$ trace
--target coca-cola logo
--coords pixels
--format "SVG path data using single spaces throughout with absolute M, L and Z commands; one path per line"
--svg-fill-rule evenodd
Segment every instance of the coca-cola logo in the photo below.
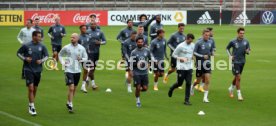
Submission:
M 39 15 L 38 13 L 34 13 L 31 18 L 31 19 L 35 20 L 33 19 L 39 18 L 40 22 L 45 23 L 55 23 L 55 18 L 58 17 L 59 17 L 59 15 L 54 13 L 49 13 L 46 15 Z
M 100 22 L 99 18 L 100 14 L 90 13 L 92 14 L 84 15 L 79 14 L 81 13 L 76 13 L 73 18 L 73 22 L 76 23 L 85 23 L 90 22 L 90 17 L 89 16 L 93 14 L 96 15 L 97 19 L 96 17 L 96 22 L 99 23 Z

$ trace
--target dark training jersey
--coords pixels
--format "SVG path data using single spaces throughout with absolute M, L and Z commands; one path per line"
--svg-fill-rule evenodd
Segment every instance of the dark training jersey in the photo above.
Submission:
M 61 25 L 52 25 L 49 30 L 48 33 L 51 34 L 54 38 L 53 40 L 51 37 L 51 44 L 54 45 L 62 45 L 62 40 L 63 36 L 62 38 L 61 33 L 66 34 L 65 27 Z
M 133 74 L 136 75 L 147 75 L 148 73 L 148 65 L 151 59 L 150 52 L 147 48 L 143 47 L 141 49 L 137 48 L 132 51 L 131 53 L 130 62 L 130 66 L 133 66 L 129 68 L 133 69 Z
M 80 44 L 87 50 L 88 48 L 89 42 L 91 37 L 87 34 L 80 34 L 78 42 Z
M 38 31 L 41 32 L 41 37 L 44 38 L 44 31 L 42 27 L 38 26 L 34 26 L 32 27 L 36 30 L 34 31 Z
M 127 39 L 123 44 L 123 54 L 125 58 L 125 60 L 126 58 L 128 62 L 132 51 L 137 47 L 136 42 L 136 41 L 131 39 L 132 38 Z
M 91 22 L 87 22 L 89 23 L 86 23 L 86 26 L 87 30 L 91 29 Z M 97 24 L 96 29 L 99 29 L 100 31 L 100 26 L 98 25 Z
M 194 54 L 196 57 L 196 62 L 201 61 L 205 61 L 204 56 L 204 55 L 208 55 L 210 57 L 206 60 L 210 60 L 210 58 L 212 54 L 212 49 L 214 48 L 212 43 L 213 43 L 210 39 L 206 41 L 202 39 L 200 39 L 196 42 L 194 50 Z
M 159 38 L 155 38 L 151 43 L 150 48 L 150 52 L 153 60 L 158 60 L 156 61 L 164 60 L 165 55 L 167 58 L 166 51 L 166 40 L 164 38 L 160 39 Z
M 100 53 L 100 46 L 106 44 L 106 40 L 105 36 L 103 32 L 97 29 L 93 30 L 91 29 L 87 31 L 87 32 L 90 37 L 89 43 L 88 54 L 92 54 L 90 53 L 96 54 Z M 101 43 L 99 46 L 98 44 L 97 46 L 96 41 L 100 41 Z
M 155 39 L 157 36 L 157 30 L 162 29 L 163 29 L 164 25 L 163 27 L 163 24 L 159 23 L 154 23 L 150 28 L 150 34 L 151 40 Z
M 180 43 L 184 42 L 186 38 L 184 34 L 177 31 L 178 32 L 173 33 L 169 39 L 168 42 L 168 47 L 169 47 L 171 51 L 171 56 L 173 52 Z
M 20 59 L 24 61 L 23 69 L 28 71 L 35 72 L 42 72 L 42 64 L 44 63 L 38 64 L 35 62 L 38 60 L 42 60 L 42 62 L 46 61 L 48 57 L 48 52 L 46 46 L 40 43 L 34 43 L 33 41 L 28 43 L 27 43 L 21 46 L 17 52 L 17 55 Z M 26 57 L 31 57 L 32 59 L 31 63 L 29 63 L 26 61 Z
M 128 28 L 128 27 L 124 29 L 120 31 L 120 32 L 117 36 L 117 40 L 118 40 L 122 43 L 129 38 L 130 38 L 132 32 L 135 31 L 133 28 Z
M 213 56 L 216 50 L 215 39 L 214 41 L 213 37 L 208 38 L 211 40 L 212 44 L 212 54 Z M 203 39 L 202 38 L 202 37 L 198 39 L 199 40 Z
M 138 21 L 140 22 L 133 22 L 133 26 L 139 27 L 137 26 L 142 25 L 144 28 L 144 35 L 147 36 L 148 36 L 148 26 L 153 22 L 151 21 L 155 20 L 155 16 L 151 18 L 151 19 L 144 22 Z
M 226 47 L 228 54 L 234 57 L 233 62 L 234 63 L 245 63 L 246 61 L 246 56 L 245 58 L 246 50 L 249 49 L 250 51 L 250 45 L 248 40 L 246 39 L 239 40 L 236 38 L 229 42 L 228 46 Z M 230 53 L 230 49 L 232 48 L 232 53 Z

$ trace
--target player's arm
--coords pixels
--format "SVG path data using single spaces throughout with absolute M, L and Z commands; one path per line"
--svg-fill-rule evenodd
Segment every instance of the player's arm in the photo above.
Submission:
M 127 45 L 125 41 L 123 44 L 123 53 L 126 60 L 127 58 L 127 61 L 129 61 L 129 57 L 127 53 Z
M 121 43 L 123 43 L 122 37 L 123 31 L 122 29 L 119 34 L 118 34 L 116 39 Z
M 155 29 L 153 25 L 150 27 L 150 37 L 156 37 L 157 36 L 157 32 L 156 34 Z
M 203 55 L 198 53 L 199 49 L 199 43 L 201 42 L 197 42 L 194 49 L 194 55 L 197 57 L 203 58 L 205 56 Z
M 18 34 L 17 39 L 21 45 L 22 43 L 23 45 L 23 39 L 22 41 L 23 33 L 21 29 L 19 33 Z
M 212 47 L 212 56 L 214 56 L 216 51 L 216 48 L 215 41 L 216 40 L 212 39 L 213 40 Z
M 137 63 L 138 63 L 135 52 L 135 51 L 134 49 L 131 53 L 129 61 L 130 62 L 130 66 L 135 67 L 137 67 Z
M 44 39 L 44 31 L 41 27 L 41 35 L 43 41 Z
M 246 49 L 246 54 L 249 55 L 251 50 L 249 42 L 247 40 Z
M 152 22 L 153 21 L 156 19 L 156 16 L 154 16 L 149 20 L 148 20 L 142 24 L 144 24 L 144 26 L 148 27 Z
M 52 39 L 54 39 L 53 35 L 52 37 L 53 28 L 51 26 L 48 31 L 48 36 Z
M 43 47 L 43 59 L 42 57 L 41 61 L 44 62 L 47 60 L 49 55 L 48 52 L 47 48 L 44 46 Z
M 17 55 L 19 58 L 20 59 L 24 61 L 26 58 L 24 55 L 25 51 L 26 51 L 26 49 L 25 45 L 23 45 L 18 49 L 17 54 Z
M 61 36 L 64 37 L 66 36 L 66 32 L 65 27 L 62 27 L 62 31 Z
M 175 40 L 175 39 L 173 34 L 168 41 L 167 46 L 168 44 L 168 46 L 171 50 L 175 50 L 175 49 L 172 44 Z
M 105 36 L 103 32 L 101 32 L 101 43 L 99 44 L 104 45 L 106 44 L 106 40 Z
M 230 51 L 230 50 L 233 46 L 232 40 L 231 43 L 230 41 L 226 48 L 227 53 L 230 58 L 232 55 Z
M 59 60 L 62 65 L 66 65 L 66 63 L 63 58 L 63 57 L 66 53 L 66 46 L 62 48 L 58 55 Z
M 81 58 L 80 62 L 83 62 L 88 60 L 88 56 L 86 51 L 84 47 L 82 47 L 82 51 Z
M 148 43 L 148 38 L 149 37 L 145 36 L 145 40 L 144 45 L 146 48 L 149 44 Z
M 151 42 L 150 47 L 150 52 L 151 60 L 155 62 L 156 62 L 156 58 L 155 60 L 153 52 L 155 47 L 155 46 L 154 42 Z
M 167 43 L 165 39 L 165 41 L 164 49 L 165 57 L 168 61 L 169 60 L 168 55 L 167 57 L 166 44 Z

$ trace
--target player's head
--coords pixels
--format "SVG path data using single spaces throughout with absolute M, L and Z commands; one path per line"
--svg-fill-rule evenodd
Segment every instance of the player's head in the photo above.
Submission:
M 203 37 L 203 38 L 205 41 L 209 40 L 210 35 L 210 31 L 208 29 L 204 29 L 202 33 Z
M 188 44 L 192 43 L 195 38 L 193 34 L 189 33 L 188 33 L 186 37 L 186 43 Z
M 208 29 L 210 32 L 210 37 L 213 37 L 213 29 L 214 28 L 210 27 L 205 28 Z
M 79 28 L 81 33 L 84 34 L 85 34 L 87 29 L 86 30 L 86 25 L 81 25 Z
M 40 19 L 39 18 L 35 18 L 34 21 L 34 23 L 37 27 L 39 25 L 40 21 Z
M 136 31 L 132 31 L 131 34 L 130 38 L 133 40 L 135 40 L 137 33 Z
M 185 24 L 183 23 L 179 23 L 178 26 L 178 32 L 183 33 L 184 32 Z
M 132 28 L 133 25 L 133 21 L 130 19 L 128 19 L 127 22 L 127 26 L 130 28 Z
M 41 41 L 41 32 L 39 31 L 34 31 L 32 34 L 32 38 L 33 42 L 37 43 Z
M 158 31 L 157 29 L 157 36 L 161 38 L 164 38 L 165 32 L 163 29 L 159 29 Z
M 56 17 L 55 20 L 55 24 L 59 25 L 60 23 L 60 17 Z
M 26 22 L 26 27 L 28 28 L 32 27 L 33 23 L 33 20 L 31 19 L 27 19 Z
M 136 37 L 136 44 L 138 48 L 142 48 L 144 43 L 144 39 L 142 37 L 138 37 L 137 39 Z
M 161 15 L 157 15 L 156 18 L 156 23 L 161 23 Z
M 97 25 L 95 21 L 93 22 L 91 22 L 91 29 L 95 30 L 97 27 Z
M 97 17 L 96 16 L 95 14 L 91 14 L 89 17 L 91 22 L 95 22 Z
M 79 35 L 77 33 L 73 33 L 70 38 L 71 38 L 71 42 L 72 44 L 76 44 L 77 43 L 79 39 Z
M 139 18 L 140 21 L 143 22 L 147 20 L 147 16 L 145 14 L 141 14 Z
M 245 31 L 245 29 L 241 27 L 237 29 L 238 38 L 241 39 L 245 38 L 244 37 Z
M 137 30 L 138 32 L 138 34 L 143 34 L 144 32 L 144 27 L 141 25 L 139 25 Z

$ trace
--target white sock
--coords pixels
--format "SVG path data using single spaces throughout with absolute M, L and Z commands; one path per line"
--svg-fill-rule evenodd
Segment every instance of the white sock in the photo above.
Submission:
M 208 99 L 208 91 L 204 91 L 204 99 Z
M 72 107 L 73 107 L 73 103 L 68 101 L 67 100 L 67 104 Z
M 158 82 L 154 82 L 154 86 L 157 86 L 158 84 Z
M 128 89 L 131 89 L 131 85 L 132 84 L 128 83 Z
M 235 87 L 232 83 L 229 88 L 232 90 L 234 90 Z
M 86 81 L 82 81 L 82 86 L 85 86 L 86 85 Z
M 92 80 L 91 81 L 92 86 L 95 86 L 95 82 L 96 81 Z
M 34 107 L 34 103 L 29 103 L 29 106 Z
M 201 82 L 203 83 L 200 83 L 200 86 L 203 87 L 205 83 Z
M 136 102 L 139 103 L 140 103 L 140 97 L 136 97 Z
M 241 96 L 241 92 L 242 91 L 238 90 L 237 91 L 238 96 Z

